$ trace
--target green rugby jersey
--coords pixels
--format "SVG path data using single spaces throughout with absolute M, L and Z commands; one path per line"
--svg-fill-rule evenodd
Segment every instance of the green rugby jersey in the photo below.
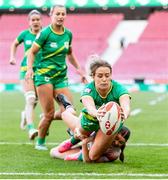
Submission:
M 84 96 L 91 96 L 93 99 L 95 103 L 95 105 L 97 109 L 102 106 L 102 105 L 107 103 L 111 101 L 113 101 L 119 104 L 119 100 L 120 96 L 122 96 L 124 94 L 129 94 L 127 89 L 124 86 L 117 82 L 113 80 L 111 82 L 111 88 L 109 92 L 106 97 L 102 98 L 96 89 L 95 86 L 94 81 L 93 81 L 85 86 L 85 87 L 81 95 L 81 97 Z M 87 111 L 85 107 L 84 109 L 83 107 L 82 112 L 87 113 Z
M 35 40 L 36 34 L 32 33 L 30 29 L 25 29 L 27 30 L 22 31 L 17 38 L 16 38 L 19 44 L 23 43 L 24 45 L 24 57 L 21 63 L 21 71 L 27 71 L 27 55 L 32 45 L 34 40 Z M 40 56 L 38 52 L 38 55 L 37 54 L 36 59 L 40 58 L 39 55 Z
M 34 74 L 39 75 L 41 75 L 46 76 L 52 79 L 53 79 L 59 76 L 63 77 L 67 75 L 67 71 L 66 56 L 68 54 L 70 46 L 71 46 L 72 38 L 72 33 L 66 28 L 64 28 L 64 32 L 62 34 L 58 34 L 53 30 L 51 25 L 50 25 L 45 28 L 36 36 L 35 43 L 37 45 L 41 48 L 42 57 L 40 61 L 36 67 L 37 67 L 36 73 Z

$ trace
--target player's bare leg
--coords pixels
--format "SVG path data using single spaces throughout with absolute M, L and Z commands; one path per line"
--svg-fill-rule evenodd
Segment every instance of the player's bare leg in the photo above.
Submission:
M 26 110 L 22 111 L 21 117 L 22 115 L 20 127 L 21 126 L 23 129 L 25 124 L 26 126 L 27 124 L 27 128 L 29 133 L 29 139 L 32 140 L 38 135 L 38 131 L 36 128 L 35 130 L 33 116 L 34 116 L 33 112 L 37 102 L 36 99 L 36 94 L 33 81 L 31 78 L 29 81 L 21 80 L 21 83 L 25 93 L 25 109 Z
M 39 130 L 37 143 L 35 148 L 38 150 L 47 150 L 47 147 L 45 145 L 45 141 L 46 135 L 50 126 L 51 123 L 54 117 L 54 112 L 55 110 L 54 105 L 53 90 L 53 86 L 50 84 L 45 84 L 37 87 L 37 91 L 41 107 L 44 114 L 44 115 L 41 120 L 39 124 L 38 130 Z

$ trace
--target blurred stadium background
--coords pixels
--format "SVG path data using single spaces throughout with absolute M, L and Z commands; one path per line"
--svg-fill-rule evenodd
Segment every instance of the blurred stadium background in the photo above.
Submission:
M 0 38 L 0 65 L 1 69 L 0 74 L 0 89 L 13 88 L 19 88 L 16 86 L 12 86 L 13 83 L 18 84 L 19 82 L 18 78 L 20 62 L 23 56 L 23 48 L 19 48 L 17 55 L 17 66 L 10 66 L 8 62 L 11 42 L 15 39 L 19 32 L 28 27 L 27 18 L 27 13 L 33 9 L 38 9 L 43 15 L 43 27 L 50 23 L 50 19 L 48 15 L 50 7 L 55 4 L 62 4 L 66 6 L 68 11 L 68 15 L 66 21 L 66 26 L 73 32 L 74 38 L 73 44 L 74 50 L 83 68 L 85 68 L 86 64 L 87 56 L 96 52 L 113 65 L 113 75 L 114 79 L 121 81 L 127 84 L 139 83 L 143 83 L 145 89 L 150 89 L 150 87 L 144 85 L 147 84 L 153 84 L 159 88 L 158 84 L 168 84 L 168 58 L 167 54 L 168 44 L 168 0 L 37 0 L 0 0 L 0 25 L 1 29 Z M 74 69 L 70 66 L 69 75 L 71 84 L 79 81 L 78 77 L 74 75 Z M 167 90 L 167 86 L 162 87 L 161 89 Z M 140 88 L 138 87 L 132 86 L 135 88 Z
M 0 178 L 28 178 L 71 178 L 75 179 L 88 178 L 133 178 L 137 179 L 142 178 L 168 178 L 168 158 L 167 154 L 168 150 L 168 123 L 167 119 L 168 115 L 168 54 L 168 0 L 0 0 L 0 108 Z M 113 78 L 124 83 L 131 92 L 132 100 L 132 110 L 131 115 L 126 124 L 131 130 L 132 134 L 125 152 L 126 158 L 124 165 L 118 161 L 113 163 L 101 164 L 85 164 L 78 162 L 66 162 L 49 158 L 49 152 L 37 152 L 34 148 L 34 142 L 28 142 L 26 132 L 19 129 L 20 117 L 20 113 L 24 106 L 24 98 L 20 91 L 19 78 L 19 70 L 20 62 L 23 56 L 23 47 L 19 47 L 17 54 L 17 65 L 13 66 L 9 65 L 9 54 L 11 42 L 15 39 L 19 32 L 28 27 L 27 18 L 27 14 L 33 9 L 37 9 L 43 14 L 43 26 L 50 24 L 49 9 L 54 4 L 62 4 L 66 6 L 68 11 L 68 15 L 66 21 L 66 26 L 73 32 L 74 38 L 73 45 L 75 53 L 84 69 L 87 63 L 87 56 L 93 53 L 97 53 L 113 65 Z M 67 137 L 65 124 L 61 121 L 54 121 L 50 129 L 50 134 L 47 138 L 47 145 L 50 148 L 59 143 Z M 69 77 L 73 93 L 74 103 L 78 113 L 83 105 L 79 102 L 81 87 L 79 80 L 73 69 L 69 64 Z M 35 114 L 35 119 L 39 120 L 39 115 L 41 111 L 38 105 Z M 37 125 L 39 121 L 34 121 Z

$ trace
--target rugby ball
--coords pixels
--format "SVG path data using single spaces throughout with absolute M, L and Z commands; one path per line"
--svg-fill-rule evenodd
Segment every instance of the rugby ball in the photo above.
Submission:
M 117 131 L 118 133 L 118 131 L 122 125 L 121 115 L 120 113 L 121 109 L 119 105 L 115 102 L 111 101 L 107 103 L 104 108 L 105 114 L 101 119 L 99 122 L 100 126 L 100 128 L 104 134 L 109 135 L 114 135 Z

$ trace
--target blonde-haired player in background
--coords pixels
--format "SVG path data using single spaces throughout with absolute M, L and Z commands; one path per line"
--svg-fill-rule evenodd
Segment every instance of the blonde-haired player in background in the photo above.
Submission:
M 28 83 L 25 79 L 25 75 L 27 71 L 27 56 L 34 40 L 36 36 L 40 31 L 42 27 L 42 19 L 41 14 L 40 12 L 36 10 L 32 10 L 28 15 L 29 29 L 27 29 L 21 32 L 18 36 L 13 42 L 11 46 L 10 54 L 10 58 L 9 62 L 12 66 L 16 64 L 16 57 L 15 59 L 17 49 L 19 45 L 23 43 L 24 45 L 24 57 L 21 63 L 20 74 L 20 79 L 25 98 L 25 107 L 21 114 L 21 121 L 20 125 L 21 129 L 25 129 L 26 124 L 27 126 L 27 127 L 29 135 L 29 139 L 32 140 L 38 135 L 38 130 L 34 128 L 33 111 L 37 102 L 36 91 L 34 85 L 33 79 L 29 79 Z M 40 58 L 40 55 L 37 55 L 36 58 Z
M 54 101 L 59 93 L 66 95 L 69 100 L 72 101 L 72 96 L 68 86 L 67 68 L 66 57 L 67 57 L 70 63 L 75 67 L 79 74 L 83 77 L 83 75 L 81 71 L 80 66 L 73 52 L 72 47 L 72 32 L 64 26 L 64 22 L 66 18 L 66 8 L 61 5 L 56 5 L 51 8 L 50 17 L 51 15 L 51 24 L 42 30 L 36 38 L 34 43 L 33 43 L 32 47 L 28 56 L 28 70 L 26 75 L 27 81 L 34 76 L 34 80 L 39 100 L 43 113 L 38 129 L 38 137 L 35 149 L 40 150 L 46 150 L 48 149 L 45 144 L 45 140 L 48 130 L 53 119 L 61 119 L 61 114 L 64 110 L 64 107 L 58 102 L 59 106 L 59 110 L 55 112 Z M 36 61 L 35 56 L 41 50 L 42 57 L 35 70 L 33 70 L 33 63 Z

